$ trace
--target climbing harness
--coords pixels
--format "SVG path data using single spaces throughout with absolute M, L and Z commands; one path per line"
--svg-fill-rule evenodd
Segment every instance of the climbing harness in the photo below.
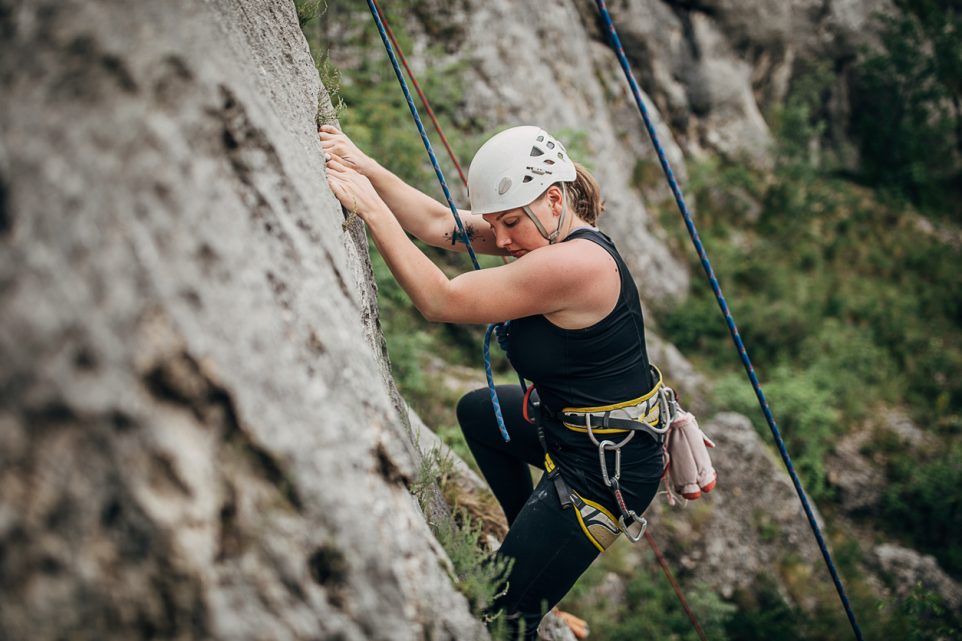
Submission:
M 626 505 L 620 485 L 622 450 L 640 430 L 649 433 L 659 445 L 664 442 L 664 437 L 670 423 L 670 408 L 668 404 L 666 390 L 660 371 L 652 366 L 652 370 L 656 377 L 656 383 L 652 390 L 641 397 L 625 402 L 606 406 L 586 407 L 567 407 L 562 409 L 558 417 L 567 429 L 586 433 L 593 445 L 598 448 L 599 464 L 603 482 L 611 491 L 621 513 L 617 520 L 619 528 L 633 542 L 639 541 L 647 527 L 647 520 Z M 627 433 L 624 437 L 616 441 L 604 437 L 617 433 Z M 613 470 L 609 470 L 607 453 L 613 453 Z
M 575 510 L 575 514 L 587 538 L 600 552 L 604 552 L 615 541 L 622 531 L 622 526 L 612 513 L 598 503 L 583 498 L 576 492 L 572 491 L 570 497 Z M 637 523 L 632 527 L 639 532 L 639 538 L 645 531 L 646 523 Z
M 587 407 L 566 407 L 556 414 L 530 399 L 534 384 L 526 392 L 523 405 L 524 419 L 537 426 L 539 439 L 545 452 L 545 465 L 548 478 L 553 481 L 563 507 L 576 506 L 587 536 L 601 551 L 608 546 L 591 535 L 584 524 L 585 510 L 594 510 L 590 516 L 593 522 L 603 529 L 606 517 L 617 532 L 624 532 L 633 543 L 639 541 L 647 528 L 647 520 L 627 507 L 620 485 L 622 450 L 639 432 L 645 432 L 662 446 L 666 463 L 663 475 L 670 504 L 676 504 L 672 491 L 691 501 L 714 489 L 718 479 L 706 449 L 714 446 L 699 428 L 693 415 L 682 409 L 673 390 L 665 384 L 660 370 L 652 365 L 655 386 L 648 393 L 635 399 L 611 405 Z M 611 491 L 622 515 L 615 517 L 606 511 L 597 514 L 596 507 L 569 489 L 562 479 L 559 468 L 550 458 L 541 420 L 543 414 L 556 419 L 567 429 L 585 434 L 597 449 L 602 480 Z M 613 466 L 609 467 L 608 454 L 613 454 Z
M 598 445 L 595 434 L 605 435 L 619 433 L 630 432 L 628 439 L 634 436 L 635 431 L 644 431 L 650 434 L 657 442 L 661 443 L 668 429 L 668 423 L 661 420 L 663 416 L 670 416 L 671 408 L 669 401 L 674 399 L 673 392 L 668 396 L 670 389 L 665 386 L 661 372 L 652 365 L 651 370 L 656 382 L 652 390 L 640 397 L 623 402 L 604 406 L 586 407 L 566 407 L 561 410 L 559 417 L 565 427 L 571 430 L 588 434 L 594 445 Z M 665 427 L 657 427 L 660 423 Z
M 800 500 L 856 639 L 862 641 L 863 637 L 854 613 L 815 516 L 797 474 L 756 375 L 752 364 L 716 278 L 678 184 L 674 176 L 647 109 L 604 0 L 596 0 L 597 7 L 631 91 L 668 182 L 711 287 L 728 326 L 730 334 L 738 352 L 781 456 Z

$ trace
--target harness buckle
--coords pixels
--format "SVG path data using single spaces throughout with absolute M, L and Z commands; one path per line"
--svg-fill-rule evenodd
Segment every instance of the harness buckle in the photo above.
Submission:
M 627 436 L 621 441 L 616 444 L 607 440 L 599 442 L 593 431 L 594 426 L 593 426 L 591 421 L 592 417 L 591 413 L 585 413 L 585 424 L 588 435 L 592 443 L 600 448 L 602 443 L 610 443 L 613 447 L 609 449 L 619 448 L 628 443 L 635 436 L 635 431 L 629 431 Z

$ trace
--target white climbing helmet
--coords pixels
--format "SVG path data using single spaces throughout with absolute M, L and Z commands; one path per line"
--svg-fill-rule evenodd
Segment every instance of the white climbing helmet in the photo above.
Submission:
M 577 175 L 575 167 L 562 143 L 538 126 L 517 126 L 497 134 L 484 143 L 475 155 L 469 168 L 468 185 L 472 213 L 481 214 L 495 213 L 522 207 L 536 225 L 543 236 L 554 243 L 567 215 L 566 201 L 563 205 L 562 216 L 556 231 L 549 235 L 528 207 L 554 183 L 574 181 Z

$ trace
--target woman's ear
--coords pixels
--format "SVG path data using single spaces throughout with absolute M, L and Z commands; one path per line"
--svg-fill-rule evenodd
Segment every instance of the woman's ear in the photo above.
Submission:
M 548 202 L 550 206 L 552 215 L 555 217 L 560 217 L 563 207 L 563 196 L 560 188 L 556 185 L 553 185 L 548 189 L 547 194 Z

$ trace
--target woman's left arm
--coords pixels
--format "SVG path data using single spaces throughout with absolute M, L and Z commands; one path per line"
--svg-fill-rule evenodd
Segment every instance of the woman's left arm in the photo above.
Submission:
M 376 246 L 398 282 L 424 317 L 431 321 L 465 323 L 490 323 L 537 314 L 547 314 L 563 310 L 584 300 L 584 295 L 591 282 L 591 269 L 585 269 L 582 252 L 578 252 L 576 246 L 568 244 L 555 245 L 530 253 L 507 265 L 466 273 L 450 279 L 409 239 L 401 226 L 366 177 L 334 161 L 328 164 L 329 182 L 335 195 L 346 208 L 356 212 L 367 223 Z

